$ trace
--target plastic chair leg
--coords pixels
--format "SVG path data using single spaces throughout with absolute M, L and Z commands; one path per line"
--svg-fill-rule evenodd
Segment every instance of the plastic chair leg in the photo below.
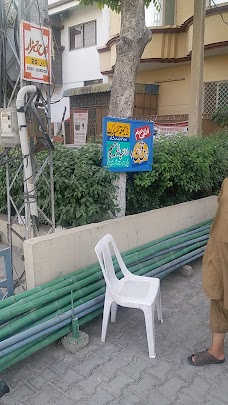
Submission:
M 152 307 L 146 307 L 143 309 L 145 318 L 146 329 L 148 345 L 149 355 L 150 358 L 154 358 L 156 357 L 155 348 L 155 342 L 154 323 L 154 307 L 152 304 Z
M 116 321 L 117 311 L 118 306 L 116 302 L 113 302 L 111 306 L 111 322 L 115 322 Z
M 159 292 L 156 303 L 157 313 L 158 319 L 162 324 L 163 322 L 162 313 L 161 298 L 161 293 L 159 289 Z
M 113 300 L 108 292 L 106 291 L 104 306 L 103 316 L 102 325 L 101 341 L 104 342 L 105 342 L 107 330 L 109 319 L 111 306 L 113 302 Z

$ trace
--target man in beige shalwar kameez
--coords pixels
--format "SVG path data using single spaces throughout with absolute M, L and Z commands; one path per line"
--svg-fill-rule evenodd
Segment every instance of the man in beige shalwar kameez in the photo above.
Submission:
M 207 351 L 196 353 L 189 357 L 188 360 L 192 365 L 199 366 L 207 364 L 217 364 L 225 362 L 224 349 L 224 343 L 225 333 L 228 332 L 228 177 L 223 182 L 218 200 L 218 207 L 211 231 L 210 236 L 204 256 L 203 261 L 203 288 L 206 295 L 211 299 L 210 312 L 210 329 L 212 332 L 212 341 L 211 346 Z

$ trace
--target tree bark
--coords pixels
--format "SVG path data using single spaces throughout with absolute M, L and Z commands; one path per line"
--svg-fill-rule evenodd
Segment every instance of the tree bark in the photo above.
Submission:
M 137 70 L 145 47 L 152 37 L 151 31 L 145 27 L 145 0 L 121 0 L 121 25 L 120 36 L 116 46 L 116 53 L 117 53 L 113 79 L 109 109 L 109 115 L 120 118 L 128 118 L 133 116 L 134 103 L 135 85 Z
M 151 31 L 145 27 L 145 0 L 121 0 L 121 25 L 120 36 L 116 46 L 116 53 L 117 53 L 111 92 L 111 95 L 109 109 L 109 116 L 121 118 L 128 118 L 133 117 L 135 89 L 136 76 L 139 64 L 145 47 L 152 37 Z M 116 202 L 119 209 L 117 216 L 124 216 L 126 208 L 126 173 L 119 174 L 119 178 L 116 182 L 117 189 L 116 196 Z

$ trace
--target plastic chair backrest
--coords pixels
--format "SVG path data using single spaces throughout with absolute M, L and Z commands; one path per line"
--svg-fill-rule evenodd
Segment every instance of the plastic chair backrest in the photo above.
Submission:
M 119 281 L 116 276 L 113 264 L 113 261 L 110 248 L 110 243 L 113 247 L 113 249 L 120 268 L 124 276 L 131 274 L 127 269 L 124 263 L 116 244 L 111 234 L 107 234 L 98 242 L 95 248 L 96 253 L 103 273 L 106 283 L 110 289 L 117 290 Z

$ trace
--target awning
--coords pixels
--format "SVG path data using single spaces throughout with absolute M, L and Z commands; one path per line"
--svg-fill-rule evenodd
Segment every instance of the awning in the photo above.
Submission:
M 97 84 L 89 86 L 80 87 L 72 88 L 68 89 L 63 92 L 63 96 L 65 97 L 80 96 L 86 94 L 91 94 L 111 91 L 111 83 L 106 83 L 108 84 L 102 83 L 104 84 Z M 158 94 L 159 92 L 159 85 L 155 84 L 142 84 L 136 83 L 135 89 L 135 93 L 138 94 Z
M 48 14 L 51 15 L 57 14 L 73 8 L 79 5 L 81 1 L 77 0 L 60 0 L 55 2 L 54 2 L 48 6 Z

